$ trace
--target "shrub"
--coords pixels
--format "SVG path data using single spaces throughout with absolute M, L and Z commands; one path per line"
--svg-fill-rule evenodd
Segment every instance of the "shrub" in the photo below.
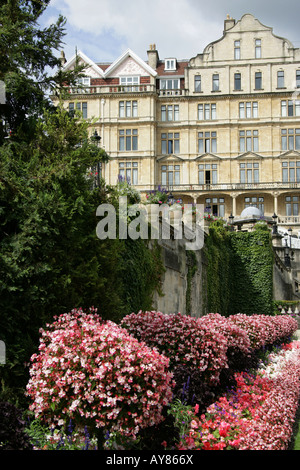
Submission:
M 34 400 L 30 406 L 36 418 L 43 418 L 49 423 L 63 424 L 72 419 L 76 427 L 87 425 L 92 432 L 97 432 L 96 428 L 103 428 L 111 432 L 117 431 L 126 436 L 136 436 L 140 428 L 154 425 L 162 420 L 162 410 L 172 398 L 172 374 L 168 371 L 169 360 L 133 337 L 124 329 L 110 321 L 103 322 L 95 311 L 85 312 L 79 309 L 56 318 L 53 324 L 47 326 L 47 330 L 41 330 L 39 353 L 32 356 L 31 377 L 27 386 L 27 394 Z
M 161 354 L 167 356 L 170 360 L 170 368 L 174 370 L 177 366 L 182 365 L 192 369 L 196 369 L 203 374 L 203 378 L 207 383 L 212 384 L 218 383 L 219 379 L 220 371 L 227 366 L 227 359 L 226 355 L 227 347 L 227 342 L 225 337 L 218 331 L 208 327 L 198 322 L 196 318 L 180 314 L 181 313 L 167 315 L 160 312 L 151 311 L 141 312 L 133 313 L 124 317 L 121 323 L 122 327 L 126 328 L 131 334 L 139 340 L 145 342 L 148 346 L 157 348 Z
M 275 343 L 284 341 L 294 333 L 298 329 L 297 321 L 290 317 L 283 316 L 253 315 L 249 316 L 245 314 L 238 314 L 229 316 L 229 320 L 244 330 L 245 330 L 249 338 L 252 349 L 260 349 L 264 347 Z
M 25 422 L 22 411 L 18 409 L 15 405 L 7 402 L 0 402 L 0 450 L 28 450 L 32 449 L 28 436 L 25 432 Z

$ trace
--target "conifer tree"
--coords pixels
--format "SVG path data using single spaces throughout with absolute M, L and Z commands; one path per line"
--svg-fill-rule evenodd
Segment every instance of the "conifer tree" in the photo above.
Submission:
M 117 313 L 120 303 L 118 281 L 118 265 L 121 247 L 113 240 L 101 244 L 96 235 L 96 208 L 106 198 L 104 190 L 93 187 L 93 181 L 89 176 L 89 169 L 99 161 L 107 161 L 108 155 L 89 138 L 89 122 L 78 113 L 71 117 L 61 102 L 57 107 L 51 104 L 48 94 L 61 84 L 74 81 L 78 75 L 79 69 L 66 76 L 60 68 L 60 63 L 54 53 L 60 50 L 65 20 L 60 17 L 56 24 L 41 30 L 36 22 L 50 1 L 1 0 L 0 5 L 0 79 L 6 84 L 6 105 L 1 109 L 6 125 L 13 133 L 0 139 L 0 340 L 6 343 L 6 364 L 0 367 L 0 400 L 9 396 L 10 391 L 20 389 L 19 397 L 24 397 L 24 388 L 28 378 L 28 368 L 24 367 L 33 352 L 37 351 L 39 330 L 55 316 L 75 308 L 100 307 L 106 315 Z M 53 70 L 55 74 L 49 76 L 49 70 Z

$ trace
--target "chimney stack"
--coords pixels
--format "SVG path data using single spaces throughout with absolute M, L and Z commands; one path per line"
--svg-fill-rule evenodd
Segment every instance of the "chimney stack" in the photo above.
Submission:
M 156 46 L 155 44 L 151 44 L 149 47 L 149 49 L 147 52 L 148 58 L 148 62 L 149 66 L 155 70 L 156 70 L 158 64 L 159 58 L 158 51 L 156 50 Z
M 224 32 L 232 28 L 235 24 L 235 19 L 234 19 L 228 14 L 227 13 L 227 17 L 225 21 L 224 22 Z

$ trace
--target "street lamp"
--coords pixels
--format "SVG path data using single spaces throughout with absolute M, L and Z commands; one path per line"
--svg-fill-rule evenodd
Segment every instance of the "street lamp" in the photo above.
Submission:
M 291 266 L 291 262 L 290 253 L 289 255 L 290 248 L 288 244 L 288 235 L 287 231 L 284 236 L 285 245 L 284 246 L 284 258 L 285 266 L 288 268 L 292 267 Z
M 274 211 L 274 213 L 272 217 L 274 222 L 273 225 L 272 232 L 273 234 L 277 234 L 278 232 L 277 219 L 278 217 Z
M 291 244 L 292 230 L 291 228 L 288 229 L 289 241 L 289 248 L 291 248 Z
M 100 143 L 101 139 L 101 136 L 99 136 L 97 130 L 95 129 L 94 133 L 91 138 L 91 139 L 95 144 L 98 147 Z M 96 184 L 99 188 L 100 186 L 100 162 L 98 162 L 96 167 L 97 169 L 97 182 Z
M 229 217 L 230 230 L 233 231 L 234 229 L 233 225 L 234 215 L 233 217 L 232 212 Z

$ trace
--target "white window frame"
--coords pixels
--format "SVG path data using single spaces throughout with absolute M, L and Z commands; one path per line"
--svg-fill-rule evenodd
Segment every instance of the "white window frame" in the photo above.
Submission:
M 217 118 L 217 107 L 216 103 L 199 103 L 198 106 L 198 120 L 216 120 Z
M 120 86 L 123 86 L 125 91 L 128 92 L 133 91 L 137 91 L 139 90 L 140 80 L 140 76 L 136 75 L 127 75 L 125 76 L 120 76 L 119 78 Z
M 234 58 L 235 60 L 239 60 L 241 58 L 240 41 L 241 40 L 235 40 L 234 43 Z
M 165 59 L 165 70 L 173 71 L 176 70 L 176 58 L 169 58 Z
M 127 161 L 125 162 L 120 162 L 119 165 L 119 176 L 120 176 L 124 179 L 130 184 L 134 185 L 138 185 L 138 162 L 132 161 Z

